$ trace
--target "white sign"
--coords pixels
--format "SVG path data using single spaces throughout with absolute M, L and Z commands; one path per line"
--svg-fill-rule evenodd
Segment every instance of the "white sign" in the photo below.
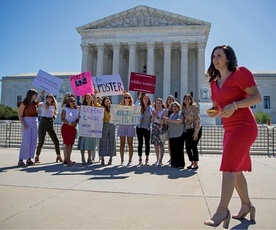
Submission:
M 117 105 L 111 104 L 110 111 L 110 123 L 117 124 L 119 124 L 136 125 L 140 123 L 141 106 L 131 106 Z
M 63 82 L 63 80 L 56 77 L 40 69 L 37 75 L 32 83 L 35 86 L 45 91 L 54 95 L 58 95 L 59 88 L 60 88 Z
M 80 118 L 78 128 L 79 136 L 90 137 L 101 138 L 102 136 L 103 123 L 104 113 L 104 108 L 98 107 L 85 106 L 81 106 L 80 109 Z
M 123 83 L 119 74 L 114 74 L 116 75 L 112 75 L 96 76 L 92 77 L 94 85 L 94 89 L 97 90 L 97 96 L 101 96 L 120 95 L 124 93 L 124 87 Z

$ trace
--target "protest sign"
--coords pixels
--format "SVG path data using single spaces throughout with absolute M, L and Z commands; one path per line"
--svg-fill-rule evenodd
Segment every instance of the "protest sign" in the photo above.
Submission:
M 110 111 L 110 123 L 117 124 L 119 124 L 136 125 L 140 123 L 141 106 L 131 106 L 117 105 L 111 104 Z
M 79 136 L 101 138 L 102 136 L 103 122 L 104 112 L 104 108 L 98 107 L 85 106 L 81 106 L 80 109 L 80 118 L 78 128 L 78 132 Z
M 152 75 L 145 74 L 139 73 L 131 72 L 130 79 L 129 90 L 134 91 L 145 93 L 155 94 L 156 78 L 156 76 Z
M 63 80 L 56 77 L 40 69 L 33 81 L 32 84 L 33 85 L 45 91 L 54 95 L 58 95 L 58 91 L 63 82 Z
M 119 95 L 123 94 L 124 90 L 124 86 L 120 76 L 119 74 L 115 74 L 116 75 L 93 76 L 95 77 L 92 78 L 96 91 L 97 89 L 97 96 L 104 96 Z
M 94 88 L 92 82 L 92 77 L 90 72 L 86 72 L 76 75 L 70 77 L 70 81 L 73 91 L 74 94 L 78 96 L 83 96 L 87 93 L 94 94 Z

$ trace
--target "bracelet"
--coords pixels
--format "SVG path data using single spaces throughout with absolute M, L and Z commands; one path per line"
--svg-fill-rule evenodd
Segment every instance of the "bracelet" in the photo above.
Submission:
M 236 102 L 234 101 L 233 103 L 235 107 L 235 110 L 239 110 L 238 109 Z

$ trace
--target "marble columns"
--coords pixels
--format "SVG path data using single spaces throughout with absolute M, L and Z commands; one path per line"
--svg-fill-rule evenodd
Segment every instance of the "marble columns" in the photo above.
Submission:
M 188 53 L 189 43 L 186 41 L 180 41 L 181 57 L 180 75 L 180 86 L 179 101 L 182 102 L 183 96 L 188 93 Z
M 102 43 L 100 43 L 96 45 L 97 51 L 97 76 L 99 76 L 103 75 L 103 67 L 104 51 L 104 44 Z
M 154 52 L 155 42 L 148 42 L 146 43 L 147 49 L 147 74 L 151 75 L 155 75 L 154 72 L 154 67 L 155 57 Z M 152 102 L 153 100 L 153 95 L 151 94 L 149 94 L 149 96 L 151 100 Z
M 205 49 L 206 43 L 204 42 L 197 42 L 197 52 L 198 60 L 197 67 L 198 65 L 197 75 L 197 94 L 195 98 L 196 101 L 199 101 L 200 99 L 200 89 L 201 89 L 207 84 L 207 80 L 205 76 Z
M 167 96 L 171 94 L 171 54 L 172 42 L 170 41 L 165 41 L 164 43 L 163 41 L 164 53 L 164 64 L 163 69 L 164 67 L 163 76 L 163 100 L 166 100 Z

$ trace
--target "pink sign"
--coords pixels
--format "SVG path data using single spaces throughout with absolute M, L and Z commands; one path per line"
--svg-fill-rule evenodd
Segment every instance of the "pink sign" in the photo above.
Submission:
M 74 94 L 78 96 L 83 96 L 87 93 L 95 94 L 94 93 L 94 89 L 92 81 L 92 76 L 90 72 L 86 72 L 76 75 L 70 77 L 70 80 L 73 91 Z
M 156 81 L 156 77 L 157 76 L 140 73 L 131 72 L 130 79 L 129 90 L 145 93 L 147 93 L 154 94 L 155 92 Z

